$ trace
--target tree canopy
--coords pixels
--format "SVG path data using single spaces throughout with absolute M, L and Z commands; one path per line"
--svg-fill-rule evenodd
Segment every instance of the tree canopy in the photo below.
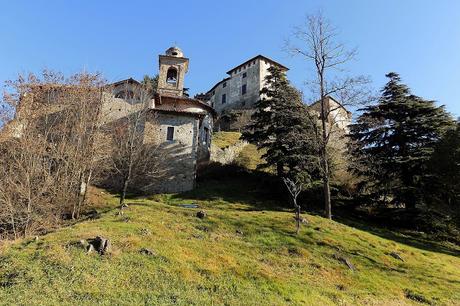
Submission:
M 452 119 L 442 106 L 436 106 L 434 101 L 426 100 L 411 93 L 409 88 L 401 82 L 400 76 L 392 71 L 385 76 L 390 79 L 382 90 L 378 103 L 361 109 L 362 113 L 357 120 L 355 124 L 351 125 L 352 152 L 358 164 L 358 173 L 368 178 L 375 196 L 382 197 L 394 203 L 412 207 L 421 202 L 423 195 L 422 189 L 427 177 L 427 164 L 431 157 L 437 142 L 452 123 Z
M 266 162 L 262 167 L 276 167 L 278 177 L 289 175 L 294 176 L 307 173 L 315 173 L 318 165 L 317 151 L 318 147 L 315 135 L 317 131 L 316 120 L 312 120 L 306 106 L 302 102 L 301 96 L 298 90 L 291 86 L 284 73 L 277 66 L 273 66 L 268 69 L 269 73 L 265 79 L 265 86 L 261 91 L 262 98 L 256 104 L 256 111 L 252 117 L 252 122 L 247 126 L 242 135 L 243 139 L 256 144 L 258 148 L 267 150 L 263 157 Z

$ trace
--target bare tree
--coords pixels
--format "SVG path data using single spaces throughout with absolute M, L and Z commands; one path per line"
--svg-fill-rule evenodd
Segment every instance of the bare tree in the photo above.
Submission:
M 112 139 L 112 151 L 111 158 L 113 170 L 112 174 L 119 182 L 120 208 L 122 209 L 125 205 L 125 198 L 130 185 L 134 181 L 142 181 L 140 189 L 148 189 L 151 182 L 162 174 L 160 165 L 159 146 L 154 143 L 146 144 L 144 130 L 147 119 L 151 123 L 155 124 L 156 118 L 149 108 L 151 95 L 147 89 L 143 86 L 136 86 L 129 90 L 133 96 L 129 98 L 131 103 L 124 108 L 124 113 L 122 117 L 110 123 L 110 132 Z
M 87 197 L 87 187 L 95 176 L 95 170 L 100 167 L 108 152 L 106 142 L 99 131 L 99 117 L 102 104 L 102 92 L 103 82 L 98 75 L 78 74 L 66 79 L 61 74 L 46 71 L 39 77 L 32 75 L 9 83 L 11 90 L 5 94 L 3 101 L 15 112 L 14 119 L 10 121 L 0 133 L 1 152 L 0 159 L 0 173 L 2 177 L 0 184 L 0 231 L 7 235 L 11 233 L 14 237 L 40 232 L 59 225 L 62 217 L 67 215 L 77 219 Z
M 294 180 L 290 178 L 285 177 L 284 176 L 283 181 L 286 186 L 288 190 L 295 209 L 296 230 L 296 234 L 298 234 L 300 230 L 300 224 L 302 220 L 301 217 L 301 206 L 297 203 L 297 199 L 303 188 L 303 184 L 301 180 L 298 179 Z
M 314 96 L 314 101 L 320 101 L 319 117 L 321 122 L 319 135 L 320 148 L 319 152 L 321 164 L 325 207 L 325 214 L 327 218 L 332 219 L 330 187 L 331 170 L 328 159 L 328 145 L 332 134 L 337 131 L 337 118 L 339 109 L 364 103 L 370 99 L 370 93 L 366 86 L 369 82 L 368 78 L 363 76 L 353 77 L 343 75 L 347 64 L 355 58 L 356 50 L 347 50 L 345 46 L 337 41 L 337 30 L 320 14 L 308 16 L 304 25 L 295 28 L 293 35 L 294 42 L 286 41 L 286 48 L 289 53 L 300 56 L 313 63 L 315 75 L 314 79 L 308 83 Z M 341 104 L 333 106 L 329 104 L 329 96 L 336 96 Z

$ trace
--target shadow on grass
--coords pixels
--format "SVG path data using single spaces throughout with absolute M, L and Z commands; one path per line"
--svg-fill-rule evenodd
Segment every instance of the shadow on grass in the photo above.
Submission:
M 214 166 L 212 170 L 200 177 L 194 190 L 171 196 L 172 200 L 190 200 L 213 201 L 224 201 L 230 204 L 245 204 L 248 208 L 236 207 L 231 208 L 237 210 L 253 211 L 270 210 L 275 211 L 286 210 L 288 203 L 279 181 L 276 177 L 263 172 L 246 170 L 246 169 L 231 165 L 227 166 Z
M 235 166 L 215 166 L 200 178 L 196 189 L 180 194 L 173 195 L 172 199 L 177 200 L 225 201 L 230 204 L 246 204 L 248 208 L 236 207 L 230 207 L 228 208 L 234 210 L 253 211 L 287 211 L 291 210 L 284 188 L 280 181 L 274 176 L 264 172 L 255 171 L 251 171 Z M 409 235 L 398 230 L 392 230 L 365 220 L 355 218 L 347 211 L 336 209 L 336 216 L 334 220 L 343 224 L 354 227 L 389 240 L 417 248 L 423 250 L 442 253 L 455 256 L 460 256 L 460 250 L 429 238 L 418 237 L 413 234 Z M 315 215 L 321 215 L 320 210 L 314 205 L 310 205 L 307 213 Z M 317 202 L 315 198 L 309 202 Z
M 435 238 L 427 236 L 427 238 L 419 237 L 416 234 L 403 231 L 399 231 L 381 227 L 381 226 L 370 223 L 365 223 L 364 220 L 360 220 L 344 215 L 339 214 L 334 219 L 335 221 L 370 233 L 377 236 L 416 248 L 422 250 L 433 252 L 441 253 L 454 256 L 460 256 L 460 248 L 451 247 L 440 241 L 434 241 Z

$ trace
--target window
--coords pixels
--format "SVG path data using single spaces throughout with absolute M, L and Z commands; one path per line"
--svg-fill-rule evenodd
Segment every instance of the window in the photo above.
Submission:
M 223 94 L 222 97 L 222 104 L 225 104 L 226 102 L 226 94 Z
M 247 89 L 247 85 L 245 84 L 243 84 L 242 87 L 242 95 L 246 94 Z
M 167 139 L 168 141 L 172 141 L 174 138 L 174 127 L 168 127 L 167 130 Z
M 225 88 L 227 84 L 226 83 L 225 81 L 222 85 L 223 88 Z
M 175 85 L 177 82 L 177 69 L 173 67 L 170 67 L 167 71 L 167 75 L 166 82 L 169 84 Z
M 242 78 L 246 78 L 247 77 L 247 73 L 245 71 L 242 76 Z

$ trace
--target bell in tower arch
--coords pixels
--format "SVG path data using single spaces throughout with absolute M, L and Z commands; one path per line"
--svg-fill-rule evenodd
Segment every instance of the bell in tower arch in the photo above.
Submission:
M 185 75 L 188 70 L 189 59 L 184 57 L 182 50 L 177 47 L 172 47 L 166 50 L 165 55 L 159 55 L 159 69 L 158 92 L 159 94 L 171 96 L 183 96 L 184 82 Z
M 170 67 L 167 71 L 167 76 L 166 81 L 167 83 L 172 85 L 176 85 L 177 81 L 177 69 L 173 67 Z

